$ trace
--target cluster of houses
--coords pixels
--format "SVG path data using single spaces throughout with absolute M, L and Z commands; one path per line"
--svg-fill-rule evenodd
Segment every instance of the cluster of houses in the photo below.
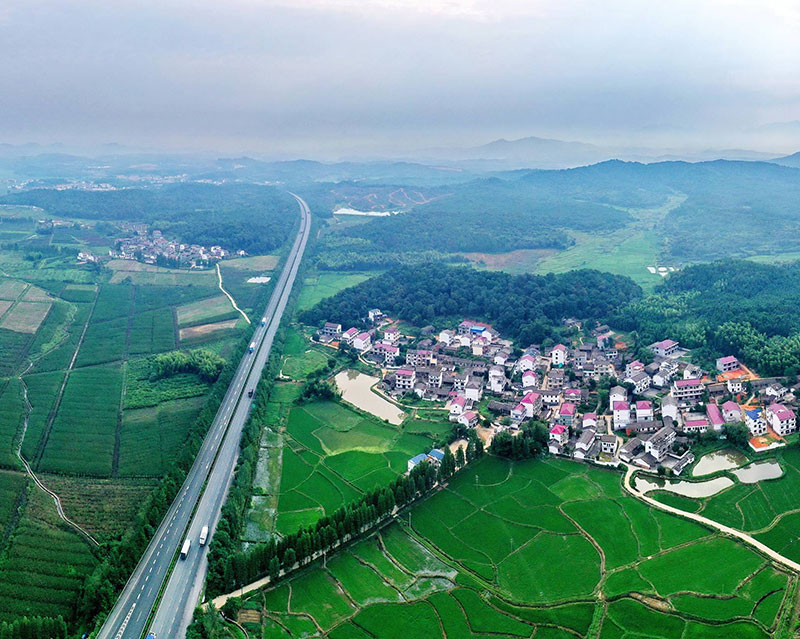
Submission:
M 716 360 L 716 371 L 704 371 L 689 361 L 689 352 L 673 339 L 664 339 L 648 346 L 654 357 L 646 364 L 628 356 L 625 342 L 618 342 L 609 327 L 601 325 L 574 345 L 531 346 L 520 352 L 488 324 L 466 320 L 437 334 L 428 326 L 419 337 L 403 336 L 377 308 L 368 313 L 372 328 L 364 331 L 327 322 L 318 333 L 320 340 L 348 342 L 366 360 L 383 369 L 382 390 L 395 398 L 408 397 L 437 403 L 448 411 L 449 419 L 468 428 L 518 431 L 530 419 L 549 424 L 549 452 L 598 463 L 617 464 L 620 460 L 652 471 L 662 467 L 678 475 L 695 460 L 690 448 L 693 436 L 710 431 L 722 433 L 726 424 L 744 422 L 754 440 L 766 436 L 778 441 L 797 430 L 794 389 L 785 388 L 777 379 L 760 379 L 731 355 Z M 609 389 L 608 380 L 617 380 Z
M 187 244 L 164 238 L 161 232 L 154 229 L 151 233 L 145 232 L 141 233 L 137 232 L 129 237 L 117 239 L 115 243 L 115 250 L 110 250 L 108 255 L 112 258 L 134 260 L 150 264 L 162 264 L 190 268 L 200 268 L 207 267 L 229 256 L 229 252 L 220 246 L 205 247 L 201 245 Z M 240 250 L 239 254 L 244 255 Z

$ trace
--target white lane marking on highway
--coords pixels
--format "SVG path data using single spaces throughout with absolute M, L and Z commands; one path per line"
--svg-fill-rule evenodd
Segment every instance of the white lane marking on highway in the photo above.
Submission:
M 115 636 L 115 639 L 120 639 L 122 636 L 128 623 L 133 612 L 136 606 L 136 603 L 133 603 L 126 616 L 118 632 Z

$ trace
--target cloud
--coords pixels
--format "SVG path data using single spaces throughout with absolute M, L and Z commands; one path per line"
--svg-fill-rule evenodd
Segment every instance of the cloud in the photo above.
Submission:
M 592 139 L 618 138 L 634 142 L 675 137 L 702 147 L 765 123 L 800 118 L 800 48 L 795 44 L 800 7 L 781 1 L 762 8 L 740 0 L 626 0 L 496 1 L 338 0 L 115 0 L 6 0 L 0 13 L 0 80 L 5 90 L 0 95 L 0 140 L 85 140 L 271 151 L 344 153 L 355 146 L 384 149 L 453 143 L 476 144 L 498 136 L 546 135 Z

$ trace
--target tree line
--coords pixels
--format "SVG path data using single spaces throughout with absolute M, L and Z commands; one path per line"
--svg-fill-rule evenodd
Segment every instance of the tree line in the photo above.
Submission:
M 179 373 L 194 373 L 210 384 L 216 381 L 226 364 L 226 360 L 210 350 L 200 348 L 187 351 L 183 350 L 169 352 L 156 355 L 152 360 L 152 379 L 158 379 L 172 376 Z
M 502 335 L 511 337 L 522 346 L 541 342 L 557 333 L 564 317 L 573 317 L 589 320 L 607 318 L 619 307 L 641 297 L 642 290 L 630 278 L 591 270 L 571 271 L 563 274 L 533 275 L 512 275 L 502 272 L 488 272 L 436 263 L 421 266 L 401 266 L 342 291 L 300 314 L 300 320 L 314 326 L 327 320 L 339 322 L 346 326 L 364 326 L 368 309 L 376 307 L 393 317 L 403 319 L 417 326 L 431 325 L 445 327 L 465 318 L 490 322 Z
M 321 518 L 315 523 L 280 539 L 257 545 L 246 550 L 238 550 L 239 543 L 225 547 L 218 543 L 209 550 L 209 570 L 207 586 L 210 595 L 214 596 L 228 592 L 262 577 L 268 575 L 273 582 L 297 565 L 305 565 L 321 553 L 330 551 L 372 528 L 451 477 L 459 469 L 472 460 L 483 456 L 484 451 L 482 445 L 469 447 L 466 453 L 460 447 L 455 456 L 448 446 L 444 450 L 444 457 L 438 467 L 426 461 L 412 468 L 408 474 L 399 476 L 383 488 L 374 488 L 359 499 Z
M 68 636 L 67 625 L 61 615 L 56 618 L 42 617 L 31 617 L 24 616 L 11 622 L 4 621 L 0 626 L 0 639 L 67 639 Z

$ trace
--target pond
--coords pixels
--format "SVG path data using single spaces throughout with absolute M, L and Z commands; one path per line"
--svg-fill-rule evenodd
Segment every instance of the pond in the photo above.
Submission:
M 342 398 L 360 409 L 370 413 L 381 419 L 385 419 L 392 424 L 400 425 L 407 415 L 401 409 L 372 391 L 371 386 L 378 382 L 378 378 L 353 370 L 345 370 L 337 374 L 334 378 L 337 386 L 342 392 Z
M 783 471 L 779 463 L 775 459 L 752 463 L 754 464 L 732 471 L 732 474 L 736 476 L 740 482 L 748 484 L 756 483 L 762 480 L 774 479 L 782 476 Z
M 693 476 L 699 476 L 711 474 L 715 472 L 737 468 L 747 462 L 746 456 L 740 452 L 733 449 L 724 449 L 704 455 L 696 464 L 692 472 Z
M 653 479 L 639 476 L 635 478 L 635 487 L 638 491 L 646 493 L 653 490 L 663 490 L 684 496 L 694 498 L 704 498 L 712 496 L 733 485 L 733 480 L 727 477 L 720 477 L 706 481 L 700 482 L 693 482 L 678 480 Z

